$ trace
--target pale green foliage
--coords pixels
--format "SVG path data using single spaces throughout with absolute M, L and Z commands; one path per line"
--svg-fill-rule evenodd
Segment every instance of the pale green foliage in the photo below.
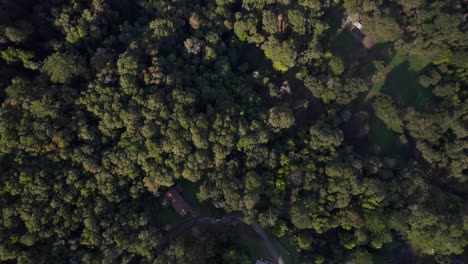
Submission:
M 312 149 L 326 149 L 328 148 L 333 149 L 337 147 L 342 143 L 343 139 L 343 134 L 340 129 L 334 128 L 327 124 L 318 123 L 310 128 L 309 132 L 310 134 L 310 145 Z
M 401 133 L 403 132 L 402 126 L 403 126 L 402 122 L 399 116 L 398 110 L 389 96 L 385 95 L 381 95 L 376 98 L 372 105 L 375 112 L 376 116 L 384 122 L 388 128 L 396 132 Z
M 71 27 L 69 28 L 66 36 L 66 40 L 71 43 L 74 43 L 86 37 L 87 36 L 87 32 L 85 27 L 83 26 L 79 26 L 75 27 Z
M 339 104 L 345 105 L 357 98 L 358 94 L 367 91 L 368 87 L 363 79 L 356 78 L 352 78 L 343 84 L 335 81 L 330 85 L 328 86 L 324 83 L 323 83 L 315 77 L 307 75 L 304 80 L 304 84 L 312 93 L 316 97 L 321 99 L 325 102 L 328 103 L 332 101 L 335 101 Z
M 0 52 L 1 56 L 7 63 L 11 63 L 20 62 L 24 65 L 24 67 L 35 70 L 39 67 L 39 64 L 31 60 L 35 57 L 33 52 L 25 51 L 20 49 L 8 47 L 7 49 Z
M 403 119 L 406 124 L 406 128 L 412 137 L 419 139 L 424 139 L 434 144 L 436 144 L 441 137 L 444 130 L 440 125 L 450 123 L 445 123 L 442 116 L 438 114 L 431 114 L 433 115 L 418 112 L 411 108 L 405 112 Z
M 277 1 L 275 0 L 243 0 L 242 2 L 242 6 L 248 10 L 255 9 L 263 9 L 268 5 L 273 4 Z M 282 1 L 286 1 L 288 0 L 284 0 Z
M 308 213 L 309 210 L 303 206 L 299 205 L 293 205 L 290 210 L 290 217 L 291 221 L 294 225 L 296 227 L 299 229 L 310 229 L 313 227 L 312 218 Z
M 260 198 L 258 193 L 247 193 L 243 198 L 243 203 L 246 209 L 249 210 L 250 210 L 259 202 Z
M 235 0 L 216 0 L 216 4 L 219 5 L 226 5 L 231 4 L 235 2 Z
M 294 117 L 293 113 L 289 107 L 285 106 L 280 106 L 282 107 L 275 107 L 270 109 L 269 112 L 268 118 L 268 122 L 273 128 L 278 129 L 284 129 L 289 128 L 294 125 Z
M 312 10 L 316 12 L 317 11 L 321 10 L 321 9 L 329 6 L 329 0 L 324 0 L 326 1 L 320 0 L 299 0 L 299 4 Z
M 437 198 L 442 199 L 437 202 L 429 204 L 423 207 L 414 209 L 409 220 L 410 227 L 406 236 L 410 243 L 415 247 L 422 250 L 426 254 L 432 254 L 432 253 L 445 255 L 456 254 L 461 254 L 468 245 L 468 226 L 466 216 L 457 213 L 459 210 L 458 206 L 464 206 L 454 197 L 447 196 Z
M 365 222 L 364 229 L 369 232 L 368 236 L 370 241 L 370 245 L 374 248 L 379 249 L 386 243 L 391 242 L 393 237 L 389 226 L 388 225 L 388 220 L 385 216 L 383 212 L 379 211 L 369 211 L 369 213 L 365 214 L 364 221 Z
M 451 56 L 450 64 L 452 64 L 458 67 L 468 69 L 468 52 L 464 51 L 456 51 L 455 53 L 454 51 L 452 58 Z
M 131 50 L 127 50 L 127 51 L 120 55 L 117 61 L 118 71 L 119 75 L 125 75 L 127 74 L 132 75 L 136 75 L 138 72 L 139 62 L 138 57 L 135 53 L 135 52 Z
M 423 6 L 426 2 L 425 0 L 400 0 L 396 1 L 402 6 L 403 11 L 409 15 L 413 12 L 417 11 L 419 8 Z
M 385 17 L 378 19 L 374 24 L 368 25 L 372 27 L 373 27 L 373 33 L 374 33 L 379 37 L 387 41 L 394 41 L 400 38 L 401 36 L 401 30 L 399 25 L 397 21 L 391 17 Z
M 270 34 L 273 34 L 278 32 L 278 20 L 277 16 L 273 11 L 269 10 L 263 10 L 262 15 L 262 20 L 263 30 Z
M 373 256 L 366 250 L 360 249 L 352 253 L 351 258 L 353 263 L 360 264 L 375 264 Z
M 247 225 L 240 224 L 229 232 L 206 232 L 214 228 L 202 225 L 169 241 L 166 237 L 192 216 L 178 217 L 164 196 L 169 187 L 179 183 L 184 189 L 181 195 L 199 215 L 216 217 L 229 214 L 243 217 L 246 224 L 257 222 L 292 244 L 291 259 L 306 263 L 370 263 L 383 261 L 371 256 L 391 241 L 399 241 L 424 254 L 448 255 L 460 253 L 467 248 L 467 222 L 464 190 L 468 167 L 466 116 L 466 26 L 463 22 L 466 9 L 463 1 L 424 0 L 322 0 L 108 1 L 102 0 L 38 1 L 29 6 L 17 1 L 4 1 L 1 5 L 0 45 L 1 63 L 0 82 L 4 88 L 0 112 L 0 262 L 23 263 L 252 263 L 254 254 L 249 242 L 262 242 L 259 238 L 245 239 Z M 377 89 L 385 83 L 400 89 L 413 89 L 398 83 L 407 80 L 410 85 L 419 73 L 427 93 L 434 93 L 424 110 L 410 109 L 409 91 L 401 91 L 406 104 L 393 105 L 389 97 L 378 97 L 374 103 L 375 113 L 363 102 L 352 103 L 372 86 Z M 357 39 L 340 27 L 340 15 L 361 21 L 364 34 L 376 35 L 377 45 L 366 52 Z M 375 121 L 376 114 L 392 129 L 403 133 L 388 139 Z M 286 79 L 291 86 L 291 93 L 280 93 L 278 89 Z M 408 58 L 410 79 L 400 75 L 405 69 Z M 423 159 L 404 154 L 406 146 Z M 369 137 L 352 137 L 365 135 L 363 127 L 371 129 Z M 44 64 L 41 72 L 30 70 Z M 398 138 L 407 146 L 396 145 Z
M 250 171 L 246 173 L 245 178 L 245 186 L 246 190 L 251 191 L 257 190 L 262 187 L 262 181 L 260 175 L 253 171 Z
M 285 71 L 290 68 L 294 66 L 297 55 L 297 53 L 293 44 L 289 42 L 285 41 L 281 41 L 274 37 L 270 37 L 261 47 L 264 52 L 266 57 L 272 61 L 275 66 L 275 63 L 280 66 L 280 71 Z
M 363 185 L 365 189 L 363 195 L 364 196 L 362 200 L 362 207 L 369 210 L 378 208 L 381 203 L 385 198 L 385 185 L 380 180 L 376 179 L 365 179 Z
M 81 58 L 77 56 L 70 53 L 60 53 L 56 52 L 48 57 L 44 62 L 42 68 L 49 76 L 52 82 L 61 83 L 66 83 L 70 82 L 74 78 L 83 75 L 86 71 L 83 66 L 83 62 Z
M 335 56 L 329 61 L 329 66 L 331 70 L 334 75 L 339 75 L 344 72 L 344 67 L 343 63 L 341 59 Z
M 249 16 L 238 16 L 238 18 L 234 24 L 234 32 L 238 38 L 242 41 L 246 41 L 250 43 L 260 43 L 264 41 L 264 37 L 261 35 L 257 33 L 257 27 L 258 21 L 256 17 L 251 15 L 247 15 Z
M 303 12 L 299 10 L 295 9 L 290 9 L 287 14 L 288 22 L 292 25 L 293 31 L 301 35 L 305 34 L 308 30 L 307 25 L 307 20 Z
M 314 241 L 312 235 L 309 233 L 301 233 L 297 238 L 297 243 L 299 248 L 303 250 L 307 250 L 311 248 L 313 241 Z
M 307 76 L 306 76 L 304 80 L 304 84 L 311 92 L 316 98 L 320 98 L 326 103 L 330 101 L 335 99 L 336 97 L 334 90 L 330 89 L 327 89 L 326 85 L 321 82 L 315 77 L 309 75 Z
M 215 51 L 216 50 L 209 46 L 205 46 L 204 49 L 204 60 L 209 61 L 213 61 L 215 60 L 217 56 Z
M 347 13 L 353 15 L 376 10 L 378 8 L 377 4 L 378 6 L 379 1 L 373 0 L 366 1 L 358 0 L 345 0 L 343 1 L 343 5 L 345 8 Z
M 198 54 L 201 50 L 201 43 L 197 38 L 191 37 L 193 38 L 188 38 L 184 41 L 184 45 L 187 52 L 193 54 Z
M 153 30 L 153 35 L 158 38 L 168 37 L 174 33 L 175 31 L 174 23 L 170 20 L 169 19 L 157 18 L 149 23 L 149 28 Z
M 368 91 L 369 87 L 368 86 L 364 80 L 360 78 L 349 78 L 341 87 L 337 85 L 336 98 L 337 103 L 341 104 L 343 105 L 348 104 L 358 97 L 359 94 Z

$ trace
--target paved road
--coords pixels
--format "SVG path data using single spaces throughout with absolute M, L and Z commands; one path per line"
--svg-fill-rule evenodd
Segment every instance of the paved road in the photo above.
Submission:
M 182 223 L 175 227 L 170 231 L 168 236 L 170 240 L 165 244 L 157 248 L 161 250 L 165 247 L 169 246 L 170 243 L 175 240 L 186 231 L 194 226 L 201 225 L 219 225 L 227 227 L 233 227 L 244 223 L 242 217 L 238 216 L 225 216 L 221 218 L 201 217 L 197 217 L 193 218 L 186 222 Z M 267 250 L 271 258 L 275 264 L 285 264 L 282 258 L 279 254 L 271 241 L 260 225 L 255 223 L 250 225 L 249 225 L 256 233 L 262 240 L 263 245 Z
M 270 255 L 271 259 L 275 260 L 275 263 L 281 264 L 285 264 L 282 258 L 278 253 L 268 236 L 261 227 L 261 226 L 256 223 L 250 225 L 254 230 L 262 239 L 263 243 L 265 247 L 268 251 Z

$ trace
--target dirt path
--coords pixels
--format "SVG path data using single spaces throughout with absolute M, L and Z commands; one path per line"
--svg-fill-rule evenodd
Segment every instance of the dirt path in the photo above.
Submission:
M 168 237 L 168 241 L 162 245 L 158 246 L 157 252 L 163 251 L 162 250 L 167 247 L 181 235 L 186 231 L 191 228 L 198 225 L 220 225 L 226 227 L 234 227 L 239 225 L 244 224 L 242 216 L 225 216 L 221 218 L 201 217 L 196 217 L 189 220 L 185 222 L 180 224 L 172 229 L 169 233 Z M 284 261 L 277 251 L 267 234 L 266 234 L 259 224 L 254 223 L 249 225 L 262 240 L 263 245 L 268 252 L 271 258 L 275 264 L 284 264 Z

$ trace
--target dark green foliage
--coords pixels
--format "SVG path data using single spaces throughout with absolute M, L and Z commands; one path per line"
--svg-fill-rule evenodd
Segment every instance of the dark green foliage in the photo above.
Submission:
M 454 254 L 461 254 L 468 246 L 466 195 L 468 165 L 467 100 L 466 4 L 461 1 L 421 0 L 369 1 L 355 0 L 333 1 L 308 0 L 124 1 L 0 1 L 0 263 L 251 263 L 260 258 L 268 259 L 260 238 L 246 224 L 260 223 L 287 263 L 379 263 L 383 250 L 397 243 L 440 261 Z M 175 240 L 172 231 L 182 227 L 194 216 L 222 217 L 228 214 L 242 217 L 246 225 L 202 225 L 186 230 Z M 194 210 L 194 215 L 179 217 L 163 196 L 174 183 L 185 187 L 181 194 Z M 340 28 L 343 17 L 362 24 L 362 33 L 376 37 L 377 45 L 368 49 L 362 46 L 360 33 Z M 421 65 L 399 67 L 415 78 L 396 88 L 393 67 L 408 65 L 400 58 L 421 59 Z M 427 94 L 426 103 L 414 107 L 406 94 Z M 386 145 L 404 150 L 395 154 Z
M 334 128 L 327 124 L 324 125 L 319 123 L 310 128 L 310 136 L 311 136 L 310 140 L 311 148 L 316 149 L 328 148 L 333 149 L 337 147 L 342 143 L 343 139 L 343 134 L 341 130 Z
M 22 42 L 26 40 L 29 35 L 33 32 L 33 27 L 29 22 L 22 20 L 14 24 L 14 25 L 6 27 L 5 30 L 5 35 L 10 41 L 15 42 Z
M 315 97 L 319 98 L 326 103 L 330 102 L 335 101 L 339 104 L 345 105 L 348 104 L 358 97 L 358 94 L 367 91 L 368 87 L 365 82 L 361 79 L 357 78 L 352 78 L 343 83 L 330 79 L 325 83 L 319 80 L 315 77 L 310 76 L 306 76 L 304 80 L 304 84 L 311 92 Z

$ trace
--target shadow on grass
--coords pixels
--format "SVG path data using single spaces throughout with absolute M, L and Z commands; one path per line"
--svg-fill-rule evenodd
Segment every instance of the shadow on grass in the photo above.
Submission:
M 337 55 L 342 58 L 348 70 L 352 64 L 356 61 L 366 58 L 368 54 L 368 50 L 363 46 L 361 42 L 357 41 L 352 35 L 352 34 L 345 30 L 342 30 L 336 37 L 330 45 L 330 49 Z
M 395 103 L 400 107 L 410 106 L 415 108 L 418 110 L 423 111 L 427 102 L 431 99 L 431 90 L 420 85 L 418 80 L 420 75 L 419 73 L 411 69 L 412 64 L 408 60 L 393 68 L 386 80 L 382 92 L 392 96 Z
M 421 86 L 418 80 L 421 72 L 425 71 L 426 68 L 429 67 L 430 59 L 415 55 L 411 55 L 399 53 L 395 54 L 391 46 L 384 43 L 382 43 L 376 46 L 375 56 L 384 61 L 388 62 L 387 70 L 389 71 L 385 80 L 375 84 L 373 86 L 367 95 L 365 100 L 367 101 L 380 93 L 385 93 L 392 96 L 394 100 L 400 101 L 402 105 L 412 106 L 418 109 L 423 109 L 426 102 L 431 96 L 431 91 Z
M 379 94 L 386 94 L 391 96 L 398 108 L 403 109 L 407 107 L 412 107 L 419 111 L 424 111 L 428 102 L 431 100 L 432 95 L 431 90 L 420 85 L 418 80 L 421 71 L 424 71 L 424 67 L 428 67 L 427 62 L 417 57 L 404 56 L 400 55 L 396 55 L 393 59 L 390 65 L 394 65 L 384 81 L 380 85 L 377 90 L 371 90 L 367 96 L 366 100 Z M 388 129 L 384 123 L 373 114 L 373 110 L 371 106 L 372 100 L 367 100 L 365 106 L 366 110 L 371 112 L 370 119 L 370 132 L 367 138 L 369 144 L 377 144 L 385 155 L 398 156 L 403 158 L 411 153 L 409 146 L 401 143 L 399 139 L 399 134 Z

